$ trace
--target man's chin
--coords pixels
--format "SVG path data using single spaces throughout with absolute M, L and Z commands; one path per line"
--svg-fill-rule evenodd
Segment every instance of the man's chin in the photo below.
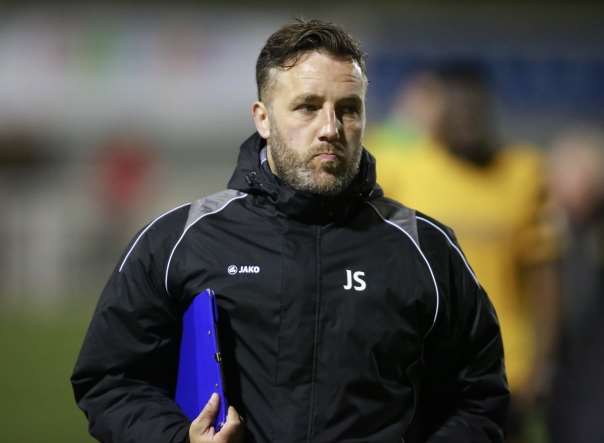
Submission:
M 320 160 L 314 164 L 314 171 L 317 176 L 327 176 L 336 177 L 345 173 L 345 165 L 339 158 L 335 158 L 330 160 Z
M 322 171 L 314 176 L 314 188 L 313 192 L 318 194 L 325 195 L 331 195 L 331 196 L 339 194 L 343 190 L 343 186 L 341 178 L 333 174 L 329 173 L 325 171 Z
M 329 176 L 334 177 L 339 173 L 342 168 L 341 163 L 337 159 L 331 160 L 320 160 L 315 157 L 315 161 L 311 164 L 309 169 L 311 170 L 314 177 L 316 179 L 328 178 Z

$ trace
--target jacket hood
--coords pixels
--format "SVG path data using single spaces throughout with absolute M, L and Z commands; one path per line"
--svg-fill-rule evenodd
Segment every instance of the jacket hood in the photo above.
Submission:
M 257 196 L 261 199 L 274 206 L 276 210 L 290 217 L 311 223 L 323 224 L 346 219 L 358 204 L 365 200 L 376 198 L 383 195 L 382 191 L 376 183 L 375 159 L 367 150 L 363 149 L 359 172 L 347 189 L 335 196 L 327 196 L 296 190 L 271 173 L 269 169 L 261 165 L 260 155 L 261 151 L 266 145 L 266 141 L 257 132 L 252 135 L 241 145 L 236 168 L 228 184 L 229 188 Z

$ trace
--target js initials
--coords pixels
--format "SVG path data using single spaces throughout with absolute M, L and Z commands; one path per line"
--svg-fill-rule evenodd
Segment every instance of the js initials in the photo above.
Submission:
M 366 288 L 366 284 L 362 277 L 366 274 L 362 271 L 354 271 L 346 269 L 347 283 L 342 287 L 346 290 L 354 289 L 356 291 L 364 291 Z M 354 285 L 352 284 L 354 280 Z

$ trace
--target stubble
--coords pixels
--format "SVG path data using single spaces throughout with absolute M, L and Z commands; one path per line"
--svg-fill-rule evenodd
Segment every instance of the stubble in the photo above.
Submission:
M 358 173 L 362 150 L 362 146 L 355 147 L 353 152 L 342 152 L 334 148 L 333 152 L 337 152 L 337 161 L 328 161 L 317 165 L 313 163 L 315 156 L 322 152 L 323 148 L 314 148 L 302 154 L 298 153 L 288 146 L 274 121 L 271 121 L 271 135 L 268 140 L 270 146 L 275 174 L 294 189 L 322 195 L 337 195 L 347 188 Z

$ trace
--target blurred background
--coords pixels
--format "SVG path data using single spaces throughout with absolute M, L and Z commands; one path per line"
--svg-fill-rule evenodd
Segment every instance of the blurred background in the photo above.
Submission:
M 99 292 L 129 239 L 143 225 L 165 210 L 224 188 L 234 165 L 240 142 L 254 130 L 249 112 L 255 97 L 254 63 L 267 36 L 292 17 L 319 18 L 339 22 L 361 42 L 368 55 L 369 88 L 367 148 L 379 158 L 398 158 L 400 151 L 421 149 L 421 140 L 431 139 L 429 127 L 436 109 L 444 109 L 442 68 L 470 60 L 488 74 L 489 121 L 500 145 L 522 144 L 539 158 L 534 178 L 547 194 L 548 224 L 547 261 L 561 280 L 542 291 L 557 293 L 560 301 L 548 318 L 533 321 L 550 322 L 546 368 L 539 368 L 538 380 L 547 385 L 522 406 L 514 440 L 537 443 L 552 441 L 604 441 L 587 422 L 578 424 L 587 436 L 562 439 L 566 431 L 547 423 L 565 421 L 548 406 L 555 397 L 567 401 L 570 388 L 563 388 L 561 367 L 581 379 L 575 345 L 601 332 L 578 330 L 602 304 L 603 229 L 598 217 L 604 180 L 601 135 L 604 113 L 604 6 L 586 2 L 435 2 L 333 2 L 322 4 L 267 1 L 261 2 L 172 2 L 168 5 L 144 2 L 89 2 L 82 5 L 0 2 L 0 313 L 0 341 L 4 353 L 0 370 L 0 421 L 4 442 L 87 442 L 86 420 L 73 401 L 68 379 Z M 594 306 L 576 310 L 576 282 L 591 282 L 580 306 Z M 579 350 L 599 358 L 601 340 Z M 526 189 L 521 184 L 513 187 L 520 197 Z M 575 241 L 587 229 L 594 235 Z M 574 171 L 571 167 L 579 156 L 583 160 Z M 395 182 L 386 193 L 397 195 Z

